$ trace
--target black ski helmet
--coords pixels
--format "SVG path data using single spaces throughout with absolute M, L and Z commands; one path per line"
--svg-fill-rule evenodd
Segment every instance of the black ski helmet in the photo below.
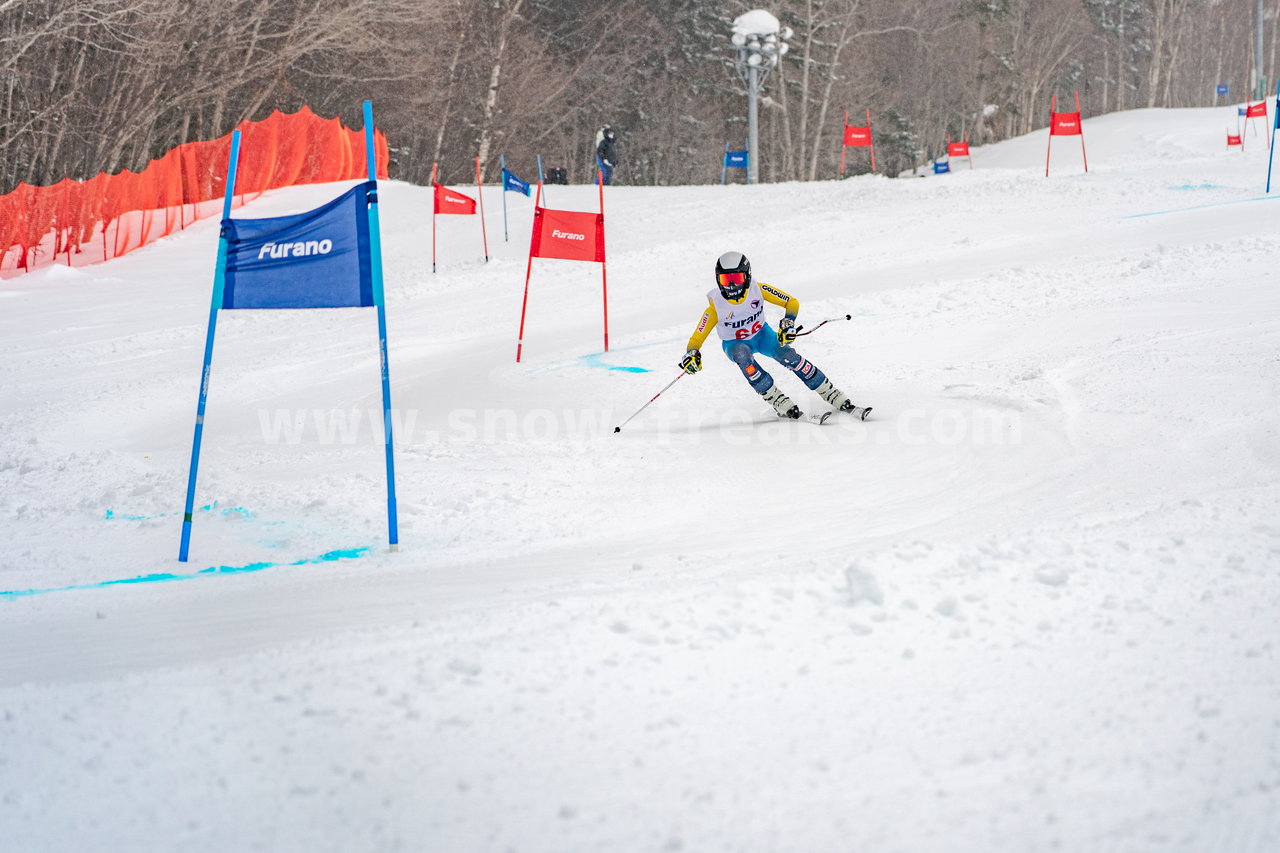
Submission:
M 731 301 L 736 301 L 743 298 L 752 280 L 750 262 L 741 252 L 729 251 L 720 256 L 716 264 L 716 281 L 720 291 L 724 298 Z

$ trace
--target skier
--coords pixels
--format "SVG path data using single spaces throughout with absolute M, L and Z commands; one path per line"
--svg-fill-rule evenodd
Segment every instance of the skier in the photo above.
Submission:
M 775 383 L 773 377 L 756 362 L 756 355 L 767 355 L 790 370 L 809 388 L 838 411 L 851 413 L 864 421 L 871 409 L 857 406 L 826 377 L 822 370 L 790 347 L 797 335 L 795 322 L 800 306 L 799 301 L 778 288 L 753 280 L 749 260 L 741 252 L 729 251 L 720 256 L 715 267 L 717 287 L 707 293 L 709 303 L 688 343 L 686 353 L 679 366 L 689 373 L 697 373 L 702 367 L 701 347 L 713 327 L 718 331 L 724 352 L 740 369 L 752 388 L 784 418 L 799 419 L 802 411 Z M 784 307 L 785 313 L 776 332 L 765 319 L 764 302 Z
M 596 160 L 602 176 L 603 185 L 610 185 L 617 158 L 616 153 L 616 134 L 610 126 L 605 125 L 597 135 Z

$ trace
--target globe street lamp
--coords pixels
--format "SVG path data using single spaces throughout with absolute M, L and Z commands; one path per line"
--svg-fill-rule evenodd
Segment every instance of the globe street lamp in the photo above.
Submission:
M 759 182 L 758 150 L 758 105 L 759 93 L 765 79 L 789 48 L 786 40 L 792 37 L 793 31 L 788 27 L 781 27 L 777 18 L 766 11 L 757 9 L 745 13 L 734 20 L 731 41 L 736 50 L 735 68 L 746 84 L 748 96 L 748 182 Z

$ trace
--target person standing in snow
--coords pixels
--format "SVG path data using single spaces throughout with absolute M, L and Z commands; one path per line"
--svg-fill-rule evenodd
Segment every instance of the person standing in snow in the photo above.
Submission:
M 752 388 L 784 418 L 799 419 L 802 415 L 800 408 L 775 383 L 773 378 L 756 360 L 757 355 L 766 355 L 790 370 L 809 388 L 838 411 L 853 414 L 864 421 L 872 407 L 858 407 L 826 377 L 822 370 L 799 354 L 791 345 L 797 335 L 795 321 L 801 305 L 796 298 L 773 286 L 753 279 L 749 261 L 741 252 L 729 251 L 720 256 L 715 266 L 716 288 L 707 293 L 709 303 L 687 345 L 687 351 L 679 366 L 688 373 L 697 373 L 702 367 L 701 347 L 713 328 L 718 332 L 725 355 L 737 365 Z M 765 302 L 782 307 L 785 313 L 776 332 L 765 319 Z
M 616 134 L 610 126 L 605 125 L 597 136 L 596 157 L 598 168 L 602 176 L 603 185 L 610 185 L 613 172 L 617 161 L 616 150 Z

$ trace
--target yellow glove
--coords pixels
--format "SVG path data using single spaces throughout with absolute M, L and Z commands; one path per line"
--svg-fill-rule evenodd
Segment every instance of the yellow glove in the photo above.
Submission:
M 680 362 L 679 365 L 686 373 L 693 374 L 699 371 L 702 367 L 702 358 L 699 350 L 695 348 L 687 351 L 684 357 Z
M 784 317 L 779 323 L 779 328 L 777 334 L 779 344 L 784 347 L 788 346 L 796 339 L 795 322 L 794 318 L 788 317 Z

